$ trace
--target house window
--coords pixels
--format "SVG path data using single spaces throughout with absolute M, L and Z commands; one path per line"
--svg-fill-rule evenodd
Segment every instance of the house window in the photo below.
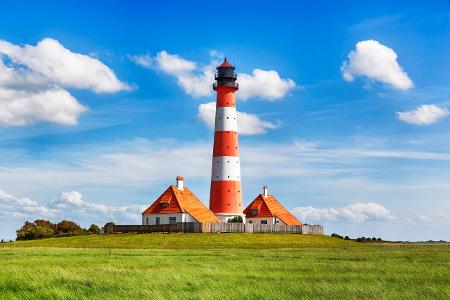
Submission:
M 253 223 L 250 219 L 248 223 L 251 224 Z
M 252 209 L 252 211 L 251 211 L 253 216 L 256 216 L 258 213 L 258 209 Z
M 149 220 L 147 216 L 146 219 L 146 225 L 149 225 Z
M 267 224 L 267 220 L 261 220 L 261 224 Z
M 160 225 L 160 217 L 156 217 L 156 222 L 155 220 L 156 225 Z
M 177 223 L 176 218 L 177 217 L 169 217 L 169 224 L 176 224 Z

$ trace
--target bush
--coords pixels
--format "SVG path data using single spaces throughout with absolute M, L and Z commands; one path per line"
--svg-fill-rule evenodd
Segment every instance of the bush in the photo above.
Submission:
M 350 240 L 349 236 L 345 236 L 344 240 Z
M 340 238 L 338 239 L 342 239 L 344 238 L 340 235 L 336 233 L 332 233 L 334 234 L 331 234 L 331 237 Z
M 16 231 L 17 236 L 16 240 L 27 240 L 66 236 L 79 235 L 89 233 L 95 233 L 92 231 L 88 231 L 82 228 L 77 224 L 71 221 L 65 220 L 55 224 L 47 220 L 40 220 L 40 219 L 33 222 L 26 221 L 21 228 Z M 92 230 L 96 230 L 100 231 L 98 226 L 91 224 Z M 92 227 L 93 225 L 98 228 Z
M 231 219 L 227 219 L 229 220 L 226 222 L 231 223 L 243 223 L 243 218 L 240 216 L 236 216 Z

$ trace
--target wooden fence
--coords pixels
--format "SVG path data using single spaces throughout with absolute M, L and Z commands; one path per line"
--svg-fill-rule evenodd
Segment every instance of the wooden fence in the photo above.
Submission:
M 189 222 L 187 223 L 166 224 L 156 225 L 115 225 L 110 223 L 104 226 L 104 233 L 187 233 L 265 233 L 280 233 L 303 234 L 314 234 L 323 235 L 323 227 L 320 225 L 299 225 L 294 226 L 275 224 L 253 224 L 231 223 L 205 223 Z

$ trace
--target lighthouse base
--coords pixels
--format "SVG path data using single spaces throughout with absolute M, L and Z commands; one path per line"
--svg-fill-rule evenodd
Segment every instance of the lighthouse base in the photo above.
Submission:
M 238 216 L 242 217 L 243 222 L 245 225 L 246 221 L 246 215 L 244 214 L 234 213 L 236 214 L 230 213 L 215 213 L 216 216 L 223 222 L 228 222 L 228 220 L 233 219 L 233 218 Z

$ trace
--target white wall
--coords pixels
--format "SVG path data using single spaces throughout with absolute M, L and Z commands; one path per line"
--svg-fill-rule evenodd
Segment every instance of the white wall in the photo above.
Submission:
M 250 224 L 250 220 L 252 224 L 261 224 L 261 220 L 266 220 L 267 222 L 267 224 L 275 224 L 275 218 L 273 217 L 258 217 L 254 218 L 250 217 L 247 217 L 246 220 L 246 224 Z M 281 222 L 277 224 L 285 224 L 280 221 L 278 222 Z
M 156 225 L 156 217 L 160 217 L 160 224 L 169 224 L 169 218 L 172 217 L 176 217 L 176 222 L 197 222 L 190 214 L 186 213 L 176 213 L 172 214 L 143 214 L 142 217 L 142 225 Z

